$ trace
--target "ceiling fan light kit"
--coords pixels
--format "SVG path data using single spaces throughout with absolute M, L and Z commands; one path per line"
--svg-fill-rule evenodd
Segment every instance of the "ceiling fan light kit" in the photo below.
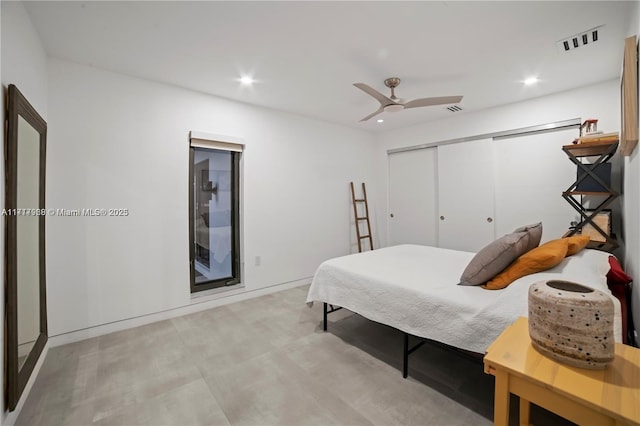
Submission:
M 404 109 L 404 105 L 400 104 L 391 104 L 393 105 L 388 105 L 383 108 L 385 112 L 398 112 Z
M 451 96 L 439 97 L 421 98 L 406 102 L 395 95 L 395 89 L 401 82 L 400 78 L 394 77 L 384 79 L 384 84 L 391 89 L 391 97 L 386 96 L 364 83 L 354 83 L 355 86 L 376 99 L 380 103 L 380 107 L 376 111 L 360 120 L 361 122 L 366 121 L 375 116 L 383 112 L 398 112 L 404 109 L 411 108 L 430 106 L 446 104 L 454 104 L 458 103 L 462 100 L 463 96 Z

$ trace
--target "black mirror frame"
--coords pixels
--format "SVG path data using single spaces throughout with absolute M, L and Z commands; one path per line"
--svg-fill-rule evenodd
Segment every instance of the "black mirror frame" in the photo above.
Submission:
M 5 372 L 5 404 L 8 411 L 14 410 L 22 394 L 48 339 L 46 304 L 45 235 L 45 214 L 39 215 L 39 251 L 40 332 L 34 345 L 20 370 L 18 362 L 17 261 L 17 215 L 5 213 Z M 17 208 L 17 165 L 18 143 L 18 121 L 19 115 L 39 133 L 40 154 L 39 208 L 44 213 L 45 205 L 45 175 L 47 123 L 14 85 L 8 85 L 7 137 L 5 147 L 5 212 L 15 212 Z

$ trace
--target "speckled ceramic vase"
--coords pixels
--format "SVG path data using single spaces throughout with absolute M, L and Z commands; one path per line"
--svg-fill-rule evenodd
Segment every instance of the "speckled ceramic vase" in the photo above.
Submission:
M 534 283 L 529 289 L 528 301 L 529 325 L 529 332 L 533 347 L 546 356 L 563 363 L 577 367 L 589 369 L 603 369 L 614 360 L 614 306 L 610 296 L 599 290 L 568 281 L 552 280 Z

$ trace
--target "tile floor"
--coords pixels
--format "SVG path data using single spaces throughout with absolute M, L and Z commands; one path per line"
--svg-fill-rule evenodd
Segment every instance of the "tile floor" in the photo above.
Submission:
M 410 378 L 403 379 L 400 371 L 402 334 L 396 330 L 370 321 L 344 310 L 330 315 L 329 332 L 321 331 L 322 307 L 318 302 L 311 309 L 304 303 L 308 286 L 303 286 L 262 297 L 50 349 L 34 386 L 17 420 L 16 425 L 396 425 L 492 425 L 493 378 L 484 374 L 481 361 L 430 343 L 410 356 Z M 539 424 L 567 424 L 543 411 L 533 409 L 532 420 L 543 419 Z

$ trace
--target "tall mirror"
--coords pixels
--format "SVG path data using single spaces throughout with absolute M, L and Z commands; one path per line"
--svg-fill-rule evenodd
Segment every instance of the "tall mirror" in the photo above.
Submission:
M 46 123 L 14 85 L 9 85 L 8 92 L 7 135 L 5 151 L 6 200 L 4 212 L 6 229 L 5 238 L 5 328 L 6 332 L 5 347 L 5 394 L 7 410 L 14 410 L 47 340 L 46 289 L 45 274 L 45 191 Z

